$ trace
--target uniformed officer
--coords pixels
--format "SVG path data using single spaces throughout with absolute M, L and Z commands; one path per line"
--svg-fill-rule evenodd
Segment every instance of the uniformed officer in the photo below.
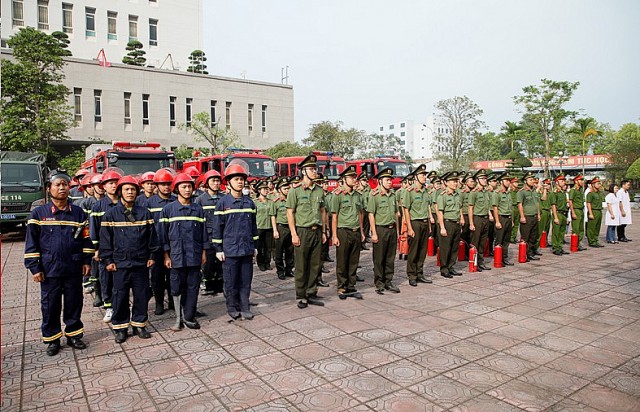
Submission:
M 86 345 L 82 340 L 84 331 L 81 319 L 83 300 L 82 277 L 90 272 L 90 262 L 94 252 L 87 228 L 87 216 L 81 208 L 71 204 L 69 197 L 69 183 L 71 179 L 64 170 L 53 170 L 47 177 L 47 191 L 49 202 L 34 209 L 27 223 L 24 259 L 26 268 L 32 273 L 34 281 L 41 284 L 42 338 L 47 347 L 47 355 L 54 356 L 60 351 L 60 339 L 63 335 L 60 322 L 61 311 L 63 307 L 64 334 L 67 338 L 68 345 L 77 349 L 85 349 Z
M 139 180 L 139 182 L 143 190 L 136 198 L 136 205 L 146 207 L 147 199 L 151 198 L 155 193 L 156 189 L 156 185 L 154 181 L 155 172 L 148 171 L 142 174 Z
M 369 183 L 369 178 L 366 171 L 362 171 L 357 177 L 358 185 L 356 189 L 360 194 L 365 208 L 364 213 L 363 211 L 365 217 L 367 213 L 366 207 L 371 190 Z M 361 243 L 361 250 L 369 250 L 366 244 L 370 239 L 370 227 L 369 220 L 365 218 L 363 225 L 363 230 L 365 235 L 365 239 Z
M 437 197 L 437 211 L 439 234 L 438 232 L 440 252 L 440 275 L 446 278 L 451 278 L 454 276 L 460 276 L 463 274 L 454 268 L 457 259 L 461 230 L 461 226 L 465 220 L 462 205 L 462 201 L 461 196 L 457 190 L 459 178 L 459 172 L 453 171 L 445 175 L 446 190 Z
M 492 208 L 495 224 L 495 246 L 501 245 L 502 249 L 502 264 L 510 267 L 514 264 L 508 260 L 509 248 L 512 227 L 511 208 L 512 206 L 510 190 L 511 182 L 511 177 L 506 172 L 501 174 L 498 178 L 500 185 L 493 193 L 492 198 Z
M 412 185 L 413 179 L 413 175 L 410 173 L 401 180 L 401 187 L 395 192 L 396 202 L 399 212 L 398 225 L 399 229 L 398 244 L 398 252 L 399 260 L 405 259 L 406 260 L 408 256 L 408 239 L 407 234 L 408 226 L 407 222 L 404 218 L 402 203 L 402 200 L 407 189 Z
M 258 268 L 262 271 L 271 270 L 271 253 L 273 242 L 273 234 L 276 229 L 275 208 L 275 204 L 267 197 L 268 193 L 268 183 L 265 181 L 260 181 L 255 184 L 255 189 L 258 195 L 254 202 L 257 209 L 256 218 L 258 227 L 257 254 L 256 261 Z
M 435 219 L 434 223 L 430 223 L 429 227 L 430 235 L 434 242 L 434 247 L 437 249 L 439 245 L 438 243 L 439 235 L 439 223 L 437 219 L 437 199 L 444 192 L 443 179 L 446 176 L 440 177 L 436 171 L 431 171 L 427 176 L 427 184 L 428 192 L 431 198 L 431 211 Z
M 83 196 L 83 197 L 73 202 L 76 206 L 77 205 L 81 207 L 85 199 L 90 198 L 94 196 L 94 191 L 93 186 L 90 181 L 94 173 L 88 173 L 80 180 L 79 189 Z
M 326 235 L 327 239 L 331 239 L 332 235 L 330 231 L 332 226 L 331 223 L 331 213 L 328 209 L 330 207 L 331 201 L 333 194 L 329 189 L 329 183 L 328 178 L 321 173 L 318 173 L 319 183 L 323 189 L 324 197 L 324 201 L 327 208 L 328 221 L 327 229 L 328 231 Z M 327 240 L 322 246 L 322 254 L 321 258 L 323 262 L 334 262 L 329 253 L 330 249 L 329 243 Z M 327 271 L 324 273 L 328 273 L 328 269 Z M 324 269 L 324 263 L 323 266 Z
M 551 194 L 551 210 L 553 218 L 552 231 L 552 242 L 553 254 L 560 256 L 569 253 L 563 250 L 563 243 L 567 225 L 567 213 L 569 208 L 568 203 L 566 189 L 566 179 L 564 175 L 560 175 L 555 178 L 556 188 Z
M 337 292 L 340 299 L 351 297 L 362 299 L 362 294 L 355 289 L 357 268 L 359 264 L 360 250 L 365 238 L 363 226 L 364 209 L 362 195 L 355 190 L 357 173 L 354 165 L 347 167 L 340 175 L 344 182 L 342 186 L 334 191 L 331 205 L 333 242 L 336 247 L 336 266 Z
M 588 214 L 588 220 L 586 224 L 586 228 L 588 241 L 590 247 L 600 248 L 605 246 L 599 243 L 599 234 L 602 221 L 602 205 L 605 200 L 602 188 L 602 183 L 598 177 L 596 177 L 591 180 L 591 190 L 586 197 L 586 203 Z
M 578 251 L 586 250 L 586 248 L 582 246 L 582 241 L 584 237 L 584 231 L 585 227 L 584 220 L 584 200 L 585 196 L 584 191 L 584 178 L 582 175 L 578 175 L 573 179 L 574 183 L 574 187 L 569 192 L 569 205 L 571 212 L 571 216 L 572 220 L 571 224 L 572 228 L 572 233 L 577 234 L 579 239 Z
M 478 272 L 492 269 L 484 264 L 484 252 L 488 237 L 489 224 L 493 224 L 493 215 L 490 214 L 489 210 L 491 206 L 490 194 L 486 188 L 488 183 L 487 180 L 488 175 L 484 169 L 480 169 L 474 176 L 478 184 L 476 188 L 469 193 L 468 208 L 468 218 L 470 221 L 471 242 L 477 251 Z
M 538 188 L 536 192 L 539 198 L 540 208 L 540 220 L 538 228 L 538 246 L 542 237 L 542 233 L 545 232 L 548 238 L 550 236 L 551 214 L 551 180 L 548 178 L 542 180 L 542 184 Z
M 86 215 L 90 217 L 91 209 L 96 202 L 95 191 L 91 182 L 91 178 L 96 174 L 88 173 L 80 180 L 80 187 L 84 197 L 73 203 L 81 208 L 82 208 Z M 84 293 L 87 294 L 93 293 L 95 290 L 94 282 L 96 281 L 92 277 L 91 272 L 83 277 L 83 283 Z
M 400 289 L 393 284 L 395 250 L 397 246 L 397 240 L 400 234 L 397 222 L 400 215 L 395 194 L 392 189 L 393 177 L 393 168 L 384 168 L 374 176 L 378 181 L 378 187 L 371 192 L 367 208 L 371 228 L 373 249 L 374 281 L 376 292 L 382 295 L 385 290 L 395 293 L 400 293 Z
M 538 251 L 538 226 L 540 218 L 540 211 L 538 198 L 535 193 L 535 176 L 529 171 L 522 179 L 524 183 L 524 187 L 518 192 L 517 197 L 520 220 L 520 227 L 521 239 L 527 243 L 527 260 L 539 260 L 538 256 L 542 254 Z
M 412 173 L 415 178 L 415 182 L 413 186 L 408 188 L 405 194 L 402 202 L 404 218 L 407 222 L 407 232 L 409 243 L 409 248 L 407 266 L 407 275 L 410 286 L 417 286 L 417 282 L 428 283 L 433 283 L 430 275 L 424 276 L 424 262 L 426 258 L 428 237 L 429 237 L 429 222 L 434 223 L 435 221 L 431 213 L 431 199 L 425 187 L 427 179 L 426 165 L 420 164 Z
M 210 170 L 201 176 L 205 188 L 205 192 L 195 199 L 195 203 L 200 204 L 202 207 L 205 215 L 208 238 L 212 239 L 213 235 L 215 207 L 224 194 L 220 191 L 221 183 L 221 176 L 219 172 L 215 170 Z M 203 277 L 204 289 L 201 295 L 215 295 L 223 292 L 223 281 L 222 262 L 217 259 L 215 248 L 212 247 L 206 251 L 207 256 L 205 264 L 203 266 Z
M 225 169 L 225 179 L 230 192 L 220 200 L 216 206 L 214 228 L 212 241 L 215 249 L 217 258 L 223 262 L 224 285 L 227 311 L 232 320 L 240 319 L 251 320 L 255 316 L 250 310 L 249 299 L 253 275 L 253 258 L 256 254 L 256 244 L 258 240 L 258 230 L 256 218 L 257 212 L 256 205 L 249 197 L 242 194 L 242 189 L 248 176 L 247 172 L 240 164 L 232 164 Z M 266 192 L 266 186 L 262 189 Z
M 287 217 L 294 247 L 296 297 L 299 309 L 306 308 L 308 304 L 324 306 L 323 302 L 317 297 L 317 276 L 320 270 L 321 260 L 321 244 L 327 241 L 326 236 L 327 219 L 322 189 L 313 182 L 317 174 L 317 156 L 309 155 L 298 164 L 298 169 L 302 174 L 302 182 L 300 186 L 291 189 L 287 197 Z
M 511 197 L 512 205 L 512 218 L 513 226 L 511 234 L 511 243 L 516 243 L 519 230 L 520 220 L 517 198 L 517 194 L 519 191 L 519 180 L 517 177 L 513 177 L 511 181 L 510 193 Z
M 283 280 L 287 277 L 293 277 L 294 251 L 287 219 L 286 199 L 290 189 L 288 178 L 281 178 L 276 185 L 276 189 L 279 194 L 274 200 L 276 215 L 276 231 L 274 232 L 275 244 L 275 258 L 276 270 L 278 278 Z
M 84 197 L 80 185 L 82 180 L 84 176 L 91 172 L 85 168 L 81 168 L 75 173 L 73 178 L 70 182 L 71 190 L 70 188 L 69 197 L 70 201 L 74 204 L 80 200 Z
M 122 343 L 126 341 L 129 326 L 132 325 L 133 333 L 143 339 L 152 337 L 146 328 L 148 317 L 148 304 L 151 293 L 148 268 L 156 263 L 152 258 L 160 250 L 155 231 L 153 218 L 146 207 L 135 205 L 139 188 L 137 180 L 132 176 L 124 176 L 118 181 L 116 190 L 120 198 L 120 202 L 105 213 L 101 221 L 100 246 L 100 255 L 107 271 L 111 272 L 113 277 L 113 307 L 112 326 L 115 332 L 115 343 Z M 130 311 L 129 296 L 130 289 L 133 293 L 133 307 Z
M 290 188 L 293 189 L 299 187 L 302 183 L 302 177 L 299 175 L 294 175 L 296 176 L 292 176 L 289 178 Z
M 489 197 L 489 208 L 490 216 L 492 216 L 492 208 L 493 192 L 497 189 L 498 185 L 498 180 L 500 173 L 490 173 L 487 179 L 487 190 Z M 493 252 L 495 240 L 495 217 L 489 225 L 488 232 L 488 255 L 492 257 L 494 256 Z
M 468 172 L 462 180 L 464 184 L 461 190 L 461 195 L 462 207 L 463 213 L 467 213 L 469 205 L 469 198 L 470 194 L 474 189 L 476 184 L 475 179 L 472 172 Z M 465 219 L 461 229 L 461 239 L 466 243 L 465 252 L 465 261 L 468 260 L 470 245 L 471 247 L 471 242 L 470 219 L 466 218 Z
M 84 198 L 79 205 L 85 212 L 87 216 L 90 219 L 92 209 L 98 201 L 104 197 L 105 191 L 102 185 L 102 174 L 95 174 L 90 177 L 90 182 L 93 189 L 93 196 Z M 101 307 L 103 304 L 101 287 L 99 279 L 99 263 L 97 259 L 92 259 L 91 264 L 91 271 L 88 280 L 89 285 L 88 289 L 94 293 L 93 307 Z M 88 291 L 85 288 L 85 293 Z
M 195 190 L 195 183 L 191 177 L 184 173 L 179 173 L 174 179 L 172 186 L 173 192 L 177 194 L 177 200 L 163 207 L 159 221 L 159 236 L 164 252 L 164 265 L 170 269 L 171 293 L 173 298 L 176 316 L 176 324 L 170 329 L 177 331 L 181 329 L 183 324 L 192 329 L 199 329 L 200 325 L 195 317 L 197 305 L 199 288 L 201 281 L 201 267 L 206 261 L 206 250 L 211 248 L 211 241 L 207 235 L 204 213 L 201 205 L 192 202 L 192 195 Z
M 156 226 L 156 233 L 160 234 L 159 218 L 160 220 L 163 208 L 170 203 L 174 202 L 176 198 L 171 189 L 176 172 L 163 167 L 157 171 L 154 176 L 154 182 L 157 188 L 157 192 L 147 200 L 147 207 L 151 213 Z M 161 251 L 152 259 L 159 263 L 151 267 L 151 283 L 153 292 L 155 299 L 155 315 L 162 315 L 164 312 L 164 299 L 166 290 L 168 300 L 168 309 L 174 309 L 174 302 L 171 295 L 170 284 L 170 270 L 163 264 L 164 260 L 163 251 Z

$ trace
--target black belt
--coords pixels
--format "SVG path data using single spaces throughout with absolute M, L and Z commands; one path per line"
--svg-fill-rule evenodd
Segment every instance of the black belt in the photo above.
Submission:
M 477 217 L 483 219 L 488 219 L 488 216 L 478 215 L 474 215 L 474 217 Z
M 410 221 L 415 222 L 420 222 L 429 223 L 430 220 L 428 218 L 426 219 L 413 219 Z
M 459 219 L 444 219 L 445 221 L 457 223 L 459 222 Z
M 319 226 L 321 225 L 314 225 L 307 227 L 297 226 L 298 229 L 303 229 L 316 230 L 321 227 Z
M 360 230 L 359 228 L 337 228 L 340 230 L 345 230 L 353 232 L 356 232 Z
M 396 227 L 396 224 L 392 224 L 388 225 L 377 225 L 375 226 L 385 228 L 392 229 Z
M 500 217 L 510 218 L 513 216 L 510 214 L 506 215 L 500 215 Z
M 278 226 L 281 226 L 288 227 L 288 224 L 285 224 L 277 223 Z

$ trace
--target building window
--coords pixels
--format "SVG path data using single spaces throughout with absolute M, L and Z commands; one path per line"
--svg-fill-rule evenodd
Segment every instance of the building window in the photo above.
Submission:
M 138 39 L 138 32 L 137 28 L 138 16 L 130 15 L 129 16 L 129 41 L 136 40 Z
M 80 88 L 74 88 L 74 120 L 80 122 L 78 121 L 82 121 L 82 99 L 81 95 L 82 89 Z
M 186 126 L 191 126 L 192 118 L 192 103 L 193 99 L 191 98 L 186 98 Z
M 117 12 L 109 11 L 107 12 L 108 22 L 108 40 L 117 40 Z
M 231 129 L 231 106 L 232 102 L 226 102 L 225 117 L 226 125 L 226 129 L 229 130 Z
M 404 137 L 406 133 L 404 131 L 399 134 L 401 135 L 399 136 Z
M 72 15 L 72 11 L 73 5 L 71 4 L 64 3 L 62 4 L 63 22 L 62 21 L 63 28 L 63 32 L 66 33 L 73 33 Z
M 85 8 L 86 24 L 86 31 L 85 33 L 86 37 L 94 37 L 96 36 L 95 27 L 95 8 L 91 8 L 87 7 Z
M 38 30 L 49 30 L 48 7 L 48 0 L 38 0 Z
M 218 125 L 216 114 L 216 109 L 217 101 L 215 100 L 211 100 L 210 107 L 210 119 L 212 129 Z
M 170 96 L 170 126 L 176 126 L 176 97 L 174 96 Z
M 248 132 L 251 133 L 252 133 L 253 129 L 253 111 L 254 105 L 252 104 L 248 104 L 248 118 L 247 116 Z
M 149 42 L 150 46 L 157 46 L 158 44 L 158 34 L 157 30 L 158 24 L 158 20 L 154 19 L 149 19 Z
M 392 124 L 393 125 L 389 125 L 389 130 L 393 130 L 394 129 L 394 125 Z
M 382 126 L 378 129 L 381 131 L 385 130 L 384 129 L 384 127 Z
M 405 128 L 405 123 L 400 123 L 400 127 L 403 128 Z
M 126 125 L 130 125 L 131 123 L 131 93 L 129 92 L 124 92 L 124 124 Z
M 143 125 L 149 125 L 149 94 L 144 94 L 142 95 L 143 121 Z
M 262 131 L 264 134 L 267 130 L 267 107 L 268 106 L 264 105 L 262 107 L 262 116 L 261 123 Z
M 19 26 L 24 26 L 24 5 L 22 0 L 13 0 L 12 5 L 13 27 Z
M 101 90 L 94 90 L 94 120 L 97 124 L 102 122 L 102 120 L 101 96 L 102 92 Z

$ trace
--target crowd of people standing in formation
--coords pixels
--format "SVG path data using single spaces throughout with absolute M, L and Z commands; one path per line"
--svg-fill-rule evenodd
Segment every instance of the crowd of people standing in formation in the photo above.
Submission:
M 409 286 L 434 282 L 424 269 L 429 241 L 439 251 L 439 275 L 450 279 L 463 274 L 455 268 L 461 243 L 467 252 L 475 247 L 478 272 L 491 270 L 484 259 L 499 245 L 502 249 L 502 265 L 511 265 L 508 246 L 519 238 L 526 243 L 527 261 L 539 260 L 541 237 L 550 235 L 554 255 L 568 254 L 563 248 L 568 227 L 579 237 L 579 250 L 583 250 L 585 227 L 589 246 L 599 248 L 599 232 L 603 218 L 606 222 L 608 243 L 627 242 L 625 226 L 631 223 L 629 181 L 623 180 L 620 186 L 611 185 L 606 196 L 597 176 L 588 182 L 580 175 L 573 178 L 570 190 L 564 175 L 540 181 L 530 172 L 519 178 L 500 173 L 450 171 L 441 176 L 421 165 L 401 180 L 401 188 L 393 190 L 393 169 L 385 168 L 374 176 L 378 186 L 372 191 L 365 173 L 358 175 L 353 165 L 340 172 L 338 188 L 330 192 L 327 178 L 317 172 L 316 157 L 310 154 L 298 166 L 301 175 L 255 182 L 251 196 L 246 168 L 234 163 L 226 167 L 224 181 L 217 171 L 187 174 L 164 169 L 137 176 L 124 176 L 115 168 L 100 174 L 77 174 L 73 179 L 61 170 L 53 170 L 47 178 L 48 203 L 35 209 L 27 225 L 24 263 L 41 286 L 42 334 L 49 355 L 57 355 L 63 334 L 69 346 L 84 349 L 82 315 L 83 293 L 94 293 L 94 307 L 105 307 L 104 322 L 111 323 L 118 344 L 127 341 L 129 326 L 137 337 L 148 340 L 148 302 L 155 298 L 155 315 L 161 315 L 167 309 L 175 312 L 174 332 L 185 327 L 199 329 L 198 296 L 223 293 L 230 321 L 254 319 L 249 298 L 255 262 L 262 272 L 271 269 L 272 253 L 278 279 L 294 278 L 297 307 L 325 306 L 317 288 L 329 286 L 323 278 L 330 245 L 335 247 L 337 296 L 341 299 L 364 299 L 355 286 L 364 279 L 357 274 L 361 250 L 372 244 L 375 292 L 381 295 L 401 292 L 394 279 L 396 253 L 405 261 Z M 75 179 L 79 182 L 78 188 L 69 188 Z M 65 325 L 63 333 L 60 322 L 61 314 Z

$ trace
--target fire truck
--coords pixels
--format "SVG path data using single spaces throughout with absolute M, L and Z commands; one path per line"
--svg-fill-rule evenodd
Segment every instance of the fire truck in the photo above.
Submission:
M 377 179 L 372 178 L 381 170 L 388 167 L 393 169 L 393 188 L 397 188 L 401 187 L 401 179 L 410 173 L 410 167 L 406 162 L 395 155 L 376 155 L 375 159 L 361 159 L 349 161 L 347 162 L 347 166 L 354 165 L 358 174 L 360 174 L 364 170 L 369 178 L 369 183 L 372 189 L 378 186 Z
M 100 173 L 109 167 L 118 167 L 126 174 L 134 175 L 167 167 L 175 169 L 176 163 L 174 153 L 161 149 L 160 143 L 150 142 L 131 142 L 115 141 L 112 145 L 108 146 L 102 145 L 91 145 L 87 150 L 87 160 L 80 166 L 94 173 Z
M 314 151 L 311 153 L 317 156 L 317 160 L 318 172 L 329 178 L 329 190 L 332 191 L 338 186 L 337 181 L 339 174 L 345 170 L 346 164 L 344 159 L 333 155 L 333 152 L 318 151 Z M 296 156 L 292 157 L 284 157 L 277 160 L 276 169 L 277 176 L 294 176 L 301 173 L 296 166 L 307 156 Z
M 224 178 L 224 170 L 231 162 L 235 160 L 247 165 L 249 170 L 249 181 L 260 180 L 273 176 L 275 174 L 274 161 L 268 156 L 258 149 L 244 149 L 232 148 L 228 150 L 232 153 L 210 155 L 189 160 L 182 162 L 178 160 L 177 167 L 179 172 L 191 166 L 195 167 L 202 174 L 210 170 L 217 170 Z

